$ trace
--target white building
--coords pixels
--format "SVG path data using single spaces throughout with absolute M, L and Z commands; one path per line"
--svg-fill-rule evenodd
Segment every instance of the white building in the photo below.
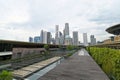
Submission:
M 89 46 L 88 45 L 87 33 L 83 33 L 83 42 L 85 46 Z
M 43 34 L 43 43 L 47 44 L 47 31 L 44 31 Z
M 56 25 L 55 28 L 56 28 L 55 39 L 55 44 L 59 44 L 59 25 Z
M 40 39 L 41 39 L 41 43 L 43 43 L 43 30 L 41 30 Z

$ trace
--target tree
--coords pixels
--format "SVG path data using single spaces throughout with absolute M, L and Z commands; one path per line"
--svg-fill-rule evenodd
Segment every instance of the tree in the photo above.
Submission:
M 44 56 L 46 57 L 50 55 L 49 52 L 49 45 L 47 44 L 45 44 L 44 47 L 46 51 L 45 50 Z

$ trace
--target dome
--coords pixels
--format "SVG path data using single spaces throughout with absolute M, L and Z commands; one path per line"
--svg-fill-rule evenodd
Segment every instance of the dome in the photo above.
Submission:
M 66 35 L 65 38 L 70 38 L 70 36 L 68 35 Z

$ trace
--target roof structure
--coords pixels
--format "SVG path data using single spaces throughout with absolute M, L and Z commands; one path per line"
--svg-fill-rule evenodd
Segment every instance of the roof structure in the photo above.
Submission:
M 113 26 L 112 26 L 106 29 L 107 32 L 115 35 L 120 35 L 120 24 L 118 24 Z

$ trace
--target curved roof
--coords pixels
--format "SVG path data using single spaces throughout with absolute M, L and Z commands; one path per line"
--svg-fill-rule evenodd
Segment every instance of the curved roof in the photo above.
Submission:
M 70 36 L 68 35 L 66 35 L 65 38 L 70 38 Z
M 115 35 L 119 35 L 120 33 L 120 24 L 119 24 L 112 26 L 106 29 L 107 32 Z

